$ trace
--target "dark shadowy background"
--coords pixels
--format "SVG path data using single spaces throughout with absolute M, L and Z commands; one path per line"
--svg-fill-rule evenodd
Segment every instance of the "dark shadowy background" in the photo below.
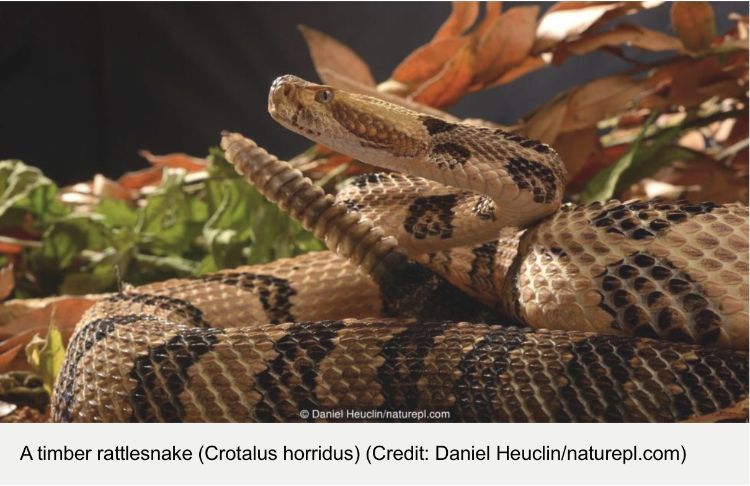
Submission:
M 348 44 L 369 63 L 376 78 L 381 82 L 408 53 L 429 40 L 450 11 L 450 3 L 211 3 L 58 3 L 0 4 L 0 158 L 19 158 L 42 169 L 62 185 L 89 178 L 97 171 L 111 177 L 147 165 L 135 152 L 144 147 L 156 153 L 183 152 L 204 156 L 209 146 L 217 145 L 221 129 L 239 130 L 282 157 L 292 156 L 310 144 L 275 124 L 266 113 L 266 93 L 274 77 L 288 72 L 317 81 L 304 41 L 295 26 L 303 22 Z M 453 110 L 456 114 L 510 123 L 566 88 L 602 75 L 615 73 L 628 67 L 623 61 L 602 52 L 580 58 L 570 58 L 562 67 L 542 70 L 516 82 L 463 100 Z M 628 19 L 643 26 L 671 33 L 668 4 Z M 727 17 L 730 12 L 748 13 L 747 2 L 714 2 L 719 33 L 731 28 Z

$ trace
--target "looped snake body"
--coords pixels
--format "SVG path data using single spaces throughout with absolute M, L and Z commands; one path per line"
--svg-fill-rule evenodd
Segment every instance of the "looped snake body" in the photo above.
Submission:
M 178 279 L 128 289 L 97 303 L 83 318 L 71 342 L 53 396 L 53 418 L 59 421 L 297 421 L 302 410 L 446 410 L 453 421 L 680 421 L 722 412 L 748 399 L 748 209 L 742 205 L 654 201 L 610 202 L 585 206 L 561 205 L 566 176 L 564 166 L 550 146 L 511 133 L 444 120 L 376 99 L 284 76 L 272 84 L 268 110 L 281 125 L 340 152 L 395 172 L 370 174 L 352 180 L 335 198 L 240 134 L 225 134 L 221 142 L 227 158 L 262 193 L 326 242 L 329 251 L 188 279 Z

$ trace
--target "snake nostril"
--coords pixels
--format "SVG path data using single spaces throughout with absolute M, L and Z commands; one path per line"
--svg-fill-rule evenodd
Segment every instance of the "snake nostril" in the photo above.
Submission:
M 288 84 L 284 84 L 282 90 L 283 95 L 287 97 L 290 95 L 291 91 L 291 86 Z

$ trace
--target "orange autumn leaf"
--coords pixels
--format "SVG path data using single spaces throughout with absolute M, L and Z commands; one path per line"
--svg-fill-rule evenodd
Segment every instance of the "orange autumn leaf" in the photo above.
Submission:
M 25 346 L 32 338 L 36 334 L 40 332 L 44 333 L 47 329 L 41 326 L 28 329 L 20 333 L 14 335 L 4 340 L 0 340 L 0 354 L 7 352 L 19 345 Z
M 34 308 L 24 313 L 15 314 L 9 321 L 0 325 L 0 336 L 12 336 L 25 332 L 30 329 L 40 327 L 47 329 L 54 310 L 56 326 L 63 332 L 71 332 L 85 311 L 96 302 L 96 298 L 78 297 L 66 297 L 58 299 L 40 308 Z
M 162 155 L 155 155 L 146 149 L 138 151 L 138 154 L 145 159 L 151 164 L 158 167 L 181 168 L 191 172 L 205 170 L 208 164 L 206 159 L 195 157 L 182 153 L 173 153 Z
M 120 177 L 117 181 L 121 186 L 127 189 L 140 189 L 147 186 L 158 186 L 162 179 L 163 167 L 154 166 L 152 167 L 136 171 L 127 172 Z
M 670 11 L 672 24 L 674 30 L 687 48 L 694 51 L 699 51 L 704 50 L 710 47 L 712 41 L 716 35 L 716 29 L 714 12 L 709 2 L 692 1 L 690 2 L 677 2 L 673 3 Z
M 480 38 L 501 14 L 502 8 L 502 2 L 495 1 L 485 2 L 485 13 L 484 17 L 479 25 L 475 30 L 474 34 Z
M 465 94 L 472 80 L 473 74 L 474 53 L 470 46 L 465 46 L 459 50 L 449 62 L 445 64 L 439 73 L 416 89 L 412 94 L 414 101 L 435 107 L 443 107 L 455 103 Z
M 534 43 L 539 8 L 535 6 L 512 8 L 496 19 L 479 40 L 476 50 L 475 75 L 475 81 L 481 83 L 489 83 L 497 79 L 510 68 L 521 63 L 528 55 Z
M 433 38 L 433 42 L 452 37 L 456 37 L 461 35 L 474 25 L 479 13 L 479 3 L 475 1 L 454 1 L 452 4 L 452 11 L 448 18 L 440 27 Z
M 92 182 L 92 194 L 97 197 L 103 197 L 127 201 L 132 200 L 134 195 L 131 190 L 125 188 L 117 182 L 111 180 L 100 174 L 96 174 Z
M 308 47 L 315 68 L 323 83 L 334 85 L 327 78 L 326 69 L 343 74 L 352 79 L 368 86 L 375 86 L 375 80 L 367 63 L 349 47 L 337 40 L 321 32 L 300 24 L 298 28 L 304 37 Z
M 0 372 L 2 372 L 9 368 L 11 364 L 24 346 L 23 344 L 20 344 L 6 351 L 0 353 Z
M 395 80 L 408 85 L 413 85 L 424 82 L 438 74 L 443 67 L 456 53 L 460 49 L 468 44 L 469 39 L 460 37 L 451 37 L 432 42 L 419 48 L 413 52 L 396 67 L 391 76 Z
M 20 245 L 12 244 L 10 243 L 0 242 L 0 254 L 13 255 L 21 253 L 23 249 Z

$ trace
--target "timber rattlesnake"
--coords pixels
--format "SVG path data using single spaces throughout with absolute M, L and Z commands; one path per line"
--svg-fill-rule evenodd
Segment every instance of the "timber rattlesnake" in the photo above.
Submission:
M 748 398 L 748 211 L 746 206 L 644 201 L 560 207 L 566 178 L 564 167 L 551 147 L 515 134 L 443 120 L 375 99 L 285 76 L 276 80 L 269 96 L 269 112 L 281 124 L 320 143 L 374 165 L 404 173 L 370 174 L 357 178 L 334 199 L 296 171 L 238 134 L 225 134 L 221 143 L 227 157 L 259 190 L 311 230 L 333 250 L 192 279 L 179 279 L 132 288 L 97 303 L 84 317 L 71 341 L 53 399 L 53 417 L 59 421 L 295 421 L 303 410 L 448 410 L 453 421 L 670 421 L 690 419 L 724 409 Z

